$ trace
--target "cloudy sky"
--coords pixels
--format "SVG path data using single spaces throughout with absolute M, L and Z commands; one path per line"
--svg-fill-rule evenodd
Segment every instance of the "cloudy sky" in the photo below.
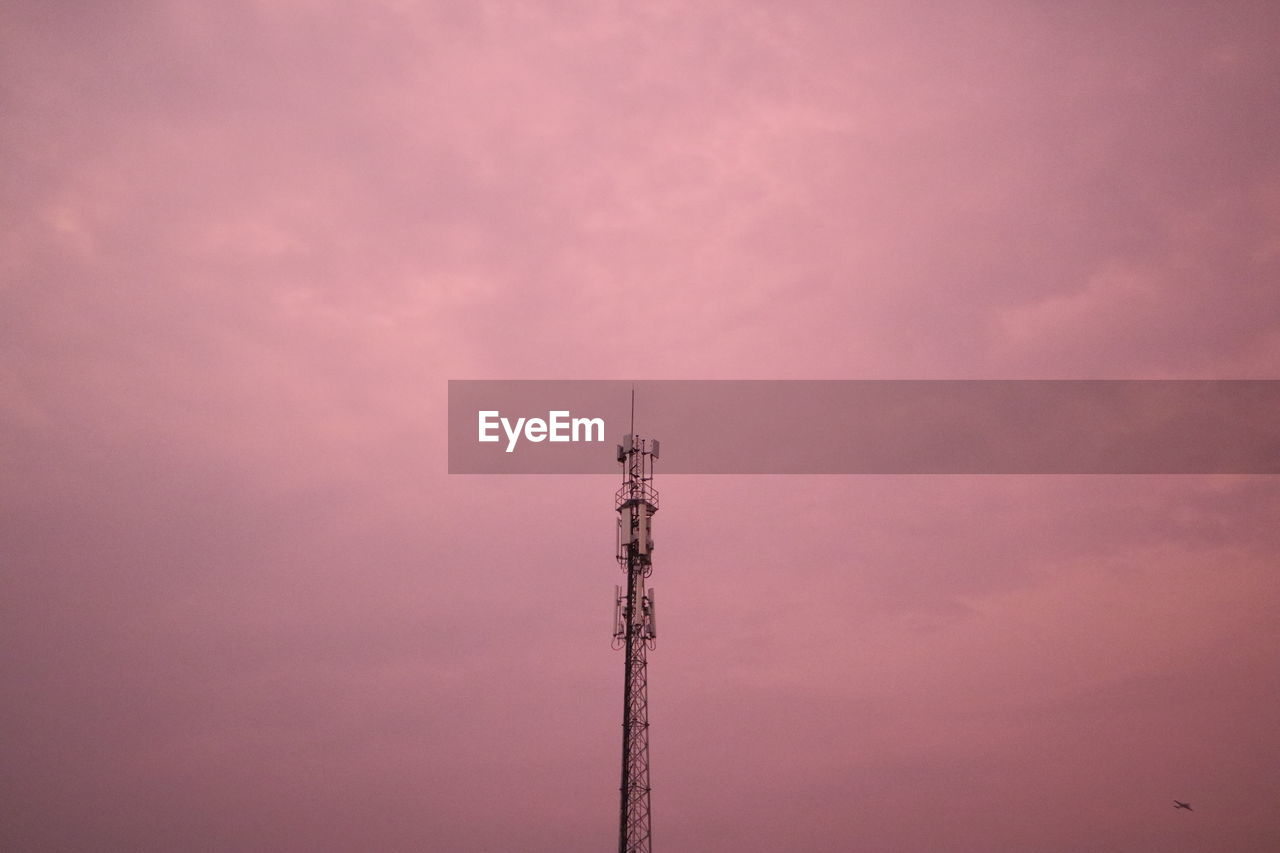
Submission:
M 0 846 L 14 850 L 601 851 L 615 844 L 623 660 L 610 646 L 616 477 L 447 475 L 447 379 L 664 379 L 1275 378 L 1280 364 L 1280 12 L 1273 3 L 811 2 L 63 2 L 11 0 L 0 6 L 0 790 Z M 661 851 L 1274 851 L 1280 844 L 1279 482 L 1267 476 L 668 476 L 660 472 L 655 567 L 663 636 L 649 660 L 654 839 Z

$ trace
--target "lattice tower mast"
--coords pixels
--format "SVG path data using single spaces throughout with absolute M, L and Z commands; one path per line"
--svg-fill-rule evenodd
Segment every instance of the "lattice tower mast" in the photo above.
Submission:
M 628 434 L 618 447 L 617 458 L 623 469 L 623 482 L 615 497 L 616 510 L 619 514 L 617 559 L 626 576 L 626 585 L 615 588 L 614 647 L 625 649 L 625 664 L 619 853 L 651 853 L 650 779 L 648 745 L 647 652 L 656 646 L 654 590 L 645 588 L 645 582 L 652 572 L 652 517 L 658 508 L 658 494 L 652 485 L 654 460 L 659 457 L 659 441 Z

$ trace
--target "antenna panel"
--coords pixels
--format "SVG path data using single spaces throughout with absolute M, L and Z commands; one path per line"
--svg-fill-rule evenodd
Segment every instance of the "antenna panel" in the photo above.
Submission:
M 651 587 L 648 591 L 648 634 L 650 638 L 656 638 L 656 615 L 655 592 Z
M 623 613 L 623 603 L 624 595 L 621 587 L 615 584 L 615 593 L 613 623 L 613 634 L 615 638 L 619 638 L 625 635 L 625 629 Z
M 637 552 L 642 555 L 648 554 L 651 543 L 649 537 L 649 520 L 647 504 L 637 503 L 632 506 L 633 515 L 635 522 L 633 526 L 633 539 Z

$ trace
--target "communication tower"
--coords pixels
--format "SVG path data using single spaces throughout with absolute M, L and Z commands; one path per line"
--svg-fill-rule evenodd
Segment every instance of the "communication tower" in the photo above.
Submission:
M 626 585 L 615 587 L 614 648 L 625 648 L 625 666 L 619 853 L 651 853 L 650 783 L 648 745 L 647 682 L 647 652 L 656 646 L 654 590 L 645 588 L 645 582 L 652 572 L 652 516 L 658 509 L 658 494 L 652 485 L 654 460 L 659 456 L 659 441 L 627 433 L 617 451 L 617 460 L 623 467 L 623 482 L 615 497 L 616 510 L 619 514 L 617 558 L 621 569 L 626 572 Z

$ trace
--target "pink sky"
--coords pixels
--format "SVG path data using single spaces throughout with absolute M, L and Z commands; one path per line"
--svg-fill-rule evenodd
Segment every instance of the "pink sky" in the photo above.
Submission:
M 1280 360 L 1280 8 L 1271 3 L 736 3 L 294 2 L 78 4 L 16 1 L 0 7 L 0 791 L 0 848 L 20 850 L 265 850 L 602 851 L 615 845 L 623 659 L 610 648 L 615 476 L 480 477 L 446 475 L 446 380 L 489 378 L 1276 378 Z M 654 838 L 660 851 L 1272 851 L 1280 847 L 1279 482 L 1273 477 L 661 477 L 655 566 L 662 634 L 649 666 Z

